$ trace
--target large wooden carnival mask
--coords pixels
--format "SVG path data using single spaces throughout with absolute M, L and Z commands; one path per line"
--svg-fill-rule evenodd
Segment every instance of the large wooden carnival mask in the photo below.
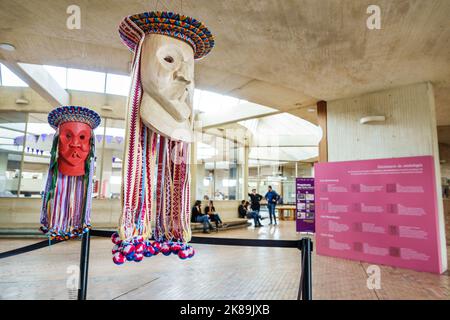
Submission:
M 194 250 L 188 243 L 191 237 L 190 221 L 189 144 L 193 140 L 192 119 L 194 80 L 194 59 L 202 58 L 209 53 L 214 45 L 213 37 L 207 28 L 200 22 L 192 18 L 169 12 L 147 12 L 125 17 L 119 27 L 119 34 L 123 42 L 133 53 L 132 82 L 127 112 L 126 147 L 123 164 L 122 204 L 122 213 L 119 223 L 118 233 L 113 235 L 113 261 L 117 264 L 122 264 L 125 260 L 139 262 L 144 256 L 148 257 L 161 252 L 166 255 L 173 253 L 184 259 L 194 256 Z
M 187 43 L 171 37 L 157 34 L 146 35 L 142 46 L 141 63 L 141 73 L 142 85 L 144 93 L 140 110 L 140 116 L 145 125 L 167 137 L 178 140 L 190 142 L 192 138 L 191 120 L 194 88 L 194 53 L 192 47 Z

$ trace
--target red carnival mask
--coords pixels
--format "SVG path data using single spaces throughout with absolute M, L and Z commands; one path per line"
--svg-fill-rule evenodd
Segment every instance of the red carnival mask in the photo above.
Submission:
M 58 148 L 59 152 L 58 163 L 58 168 L 61 173 L 67 176 L 81 176 L 85 174 L 85 163 L 90 151 L 91 127 L 87 124 L 80 122 L 65 122 L 59 126 L 59 143 Z

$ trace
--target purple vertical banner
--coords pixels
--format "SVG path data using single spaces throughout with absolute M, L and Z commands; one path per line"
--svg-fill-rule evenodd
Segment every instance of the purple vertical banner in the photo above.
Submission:
M 314 178 L 296 178 L 296 232 L 315 232 L 315 203 L 314 182 Z

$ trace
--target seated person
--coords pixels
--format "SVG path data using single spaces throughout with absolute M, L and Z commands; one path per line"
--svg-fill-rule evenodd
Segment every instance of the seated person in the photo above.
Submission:
M 238 212 L 239 218 L 247 218 L 247 208 L 246 210 L 245 205 L 246 201 L 244 200 L 242 200 L 241 203 L 238 208 Z
M 262 226 L 261 221 L 261 217 L 258 212 L 254 211 L 248 210 L 248 206 L 251 204 L 247 201 L 242 199 L 241 204 L 238 209 L 239 213 L 239 217 L 244 218 L 248 218 L 248 219 L 252 218 L 254 221 L 254 226 L 256 227 L 260 227 Z
M 247 211 L 247 216 L 254 219 L 254 226 L 257 227 L 262 227 L 261 221 L 261 217 L 258 211 L 250 210 L 247 208 L 251 205 L 250 204 L 247 200 L 245 203 L 245 207 Z
M 216 213 L 214 205 L 212 200 L 210 200 L 207 207 L 205 207 L 205 214 L 207 214 L 212 222 L 215 222 L 216 226 L 216 228 L 222 227 L 223 226 L 222 221 L 218 213 Z
M 201 211 L 201 201 L 197 200 L 194 205 L 192 209 L 191 216 L 191 222 L 195 222 L 202 223 L 203 225 L 203 233 L 210 233 L 208 229 L 208 228 L 212 231 L 213 227 L 209 221 L 208 216 L 207 214 L 203 214 Z

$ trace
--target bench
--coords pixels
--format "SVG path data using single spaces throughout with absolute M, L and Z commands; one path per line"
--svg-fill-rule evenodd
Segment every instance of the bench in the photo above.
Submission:
M 252 224 L 247 219 L 241 218 L 226 218 L 224 219 L 223 220 L 223 227 L 218 229 L 221 231 L 236 229 L 241 228 L 246 228 Z M 203 230 L 203 223 L 191 222 L 191 227 L 192 233 L 196 233 L 204 231 Z M 214 222 L 211 223 L 213 226 L 215 230 L 215 224 Z

